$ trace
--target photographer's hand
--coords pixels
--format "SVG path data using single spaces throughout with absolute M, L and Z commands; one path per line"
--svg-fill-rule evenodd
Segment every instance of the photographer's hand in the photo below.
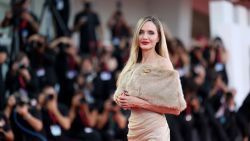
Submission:
M 12 130 L 5 131 L 4 129 L 0 128 L 0 133 L 3 133 L 4 137 L 4 140 L 9 141 L 13 141 L 14 139 L 14 135 L 12 131 Z
M 24 117 L 29 114 L 28 109 L 28 105 L 25 105 L 21 106 L 17 106 L 16 110 L 18 114 L 19 114 L 23 117 Z
M 12 112 L 13 108 L 16 104 L 16 100 L 14 95 L 12 95 L 8 97 L 7 105 L 6 106 L 4 110 L 4 113 L 7 118 L 9 118 Z
M 53 99 L 48 101 L 47 104 L 47 109 L 50 111 L 54 113 L 58 111 L 58 108 L 56 99 L 55 98 Z
M 19 113 L 23 118 L 33 129 L 37 131 L 41 131 L 43 127 L 42 121 L 39 119 L 30 114 L 28 109 L 29 109 L 28 105 L 23 105 L 25 106 L 17 106 L 17 110 L 16 108 L 17 113 Z
M 30 22 L 34 21 L 33 17 L 27 12 L 23 12 L 21 15 L 22 18 Z
M 31 76 L 28 69 L 26 68 L 22 68 L 24 69 L 20 69 L 19 72 L 24 78 L 28 83 L 31 79 Z
M 14 16 L 13 15 L 12 11 L 7 11 L 5 14 L 5 18 L 10 19 Z
M 80 100 L 82 97 L 82 95 L 78 95 L 74 96 L 71 103 L 72 103 L 71 107 L 74 109 L 80 105 Z
M 12 12 L 11 11 L 7 11 L 5 14 L 5 19 L 4 17 L 3 21 L 0 22 L 0 27 L 5 27 L 10 25 L 12 23 L 10 23 L 13 16 Z
M 28 21 L 31 25 L 34 31 L 37 32 L 39 31 L 39 26 L 38 22 L 36 22 L 29 12 L 23 12 L 21 15 L 21 16 L 23 19 Z
M 82 96 L 80 95 L 76 95 L 72 98 L 71 105 L 69 112 L 69 118 L 71 123 L 72 123 L 76 116 L 76 111 L 77 113 L 76 109 L 77 111 L 77 106 L 78 108 L 80 104 L 80 100 Z
M 47 109 L 54 114 L 57 120 L 59 125 L 62 126 L 63 129 L 65 130 L 69 130 L 69 129 L 71 125 L 71 121 L 69 117 L 67 116 L 62 115 L 58 108 L 57 103 L 57 98 L 53 98 L 55 99 L 49 101 L 47 105 Z
M 79 31 L 81 27 L 85 24 L 87 20 L 81 19 L 82 20 L 78 20 L 78 22 L 74 25 L 73 30 L 73 32 Z

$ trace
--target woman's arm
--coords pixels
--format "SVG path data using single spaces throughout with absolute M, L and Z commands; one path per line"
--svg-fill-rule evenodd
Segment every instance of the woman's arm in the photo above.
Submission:
M 144 109 L 149 111 L 156 112 L 162 114 L 168 114 L 179 115 L 181 111 L 178 109 L 171 108 L 165 107 L 154 105 L 144 100 L 133 96 L 126 95 L 122 94 L 124 95 L 119 96 L 118 101 L 121 105 L 122 108 L 127 109 Z

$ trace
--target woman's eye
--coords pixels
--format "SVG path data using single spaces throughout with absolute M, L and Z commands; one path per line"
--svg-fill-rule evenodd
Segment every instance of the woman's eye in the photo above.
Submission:
M 140 31 L 139 34 L 140 35 L 144 33 L 143 31 Z
M 154 35 L 154 32 L 152 31 L 147 32 L 151 35 Z

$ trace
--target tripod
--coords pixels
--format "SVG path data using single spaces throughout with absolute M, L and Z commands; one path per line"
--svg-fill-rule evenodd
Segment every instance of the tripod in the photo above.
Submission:
M 40 33 L 43 35 L 45 35 L 49 38 L 47 39 L 53 39 L 53 37 L 64 36 L 69 36 L 70 34 L 69 30 L 65 22 L 64 22 L 62 17 L 59 13 L 56 8 L 53 4 L 52 0 L 45 0 L 45 2 L 43 6 L 41 17 L 40 26 L 41 24 L 39 32 Z M 58 31 L 59 29 L 62 33 L 62 35 L 56 35 L 56 31 Z M 57 27 L 56 25 L 57 22 Z

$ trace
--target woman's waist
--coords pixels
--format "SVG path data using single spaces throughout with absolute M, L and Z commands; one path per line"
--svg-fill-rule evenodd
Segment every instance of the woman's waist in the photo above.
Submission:
M 154 128 L 161 127 L 165 126 L 167 122 L 165 116 L 165 115 L 149 111 L 143 110 L 132 110 L 130 115 L 129 120 L 128 128 L 131 129 L 139 129 L 143 127 L 144 128 Z

